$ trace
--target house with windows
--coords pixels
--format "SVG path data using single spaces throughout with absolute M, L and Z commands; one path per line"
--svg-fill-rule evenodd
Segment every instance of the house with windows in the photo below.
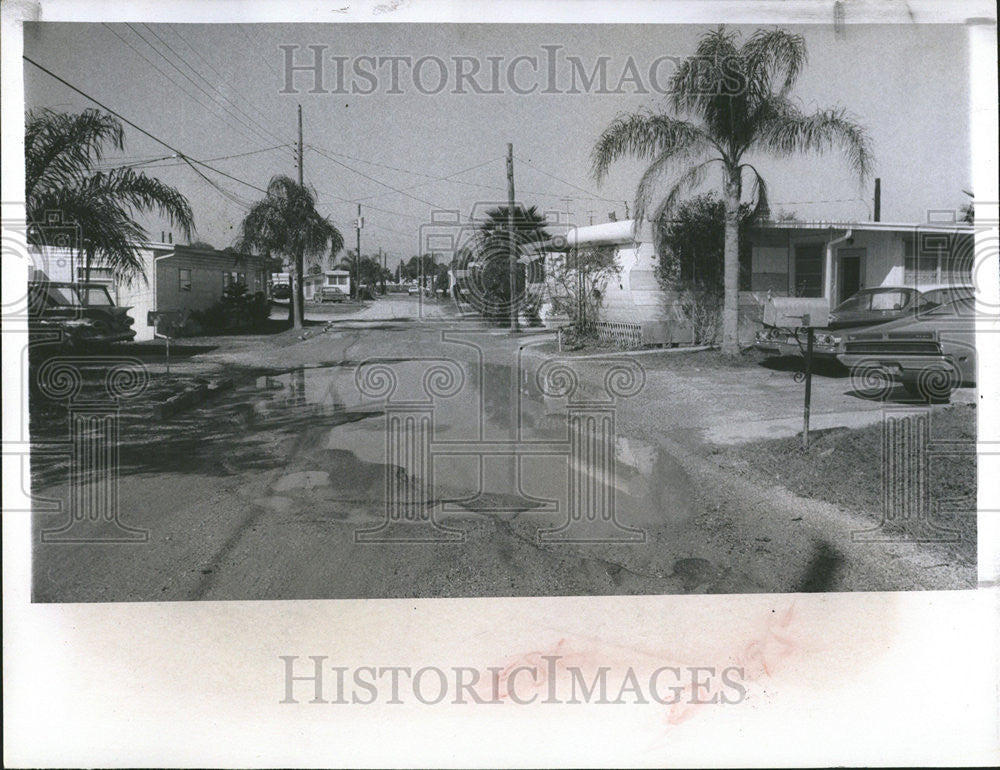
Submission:
M 741 268 L 739 300 L 741 341 L 749 342 L 759 326 L 762 303 L 768 295 L 826 298 L 831 309 L 863 288 L 891 286 L 922 288 L 972 284 L 974 249 L 974 226 L 954 220 L 922 224 L 881 222 L 812 222 L 794 221 L 764 222 L 750 230 L 750 264 Z M 542 245 L 542 252 L 568 252 L 576 248 L 612 248 L 621 272 L 609 282 L 604 291 L 602 317 L 615 335 L 623 330 L 633 337 L 639 334 L 644 342 L 677 341 L 683 333 L 679 314 L 656 280 L 658 258 L 648 224 L 633 233 L 634 221 L 628 220 L 572 229 Z
M 350 271 L 338 269 L 336 270 L 327 270 L 324 274 L 324 280 L 321 288 L 331 291 L 338 291 L 346 296 L 350 296 L 351 292 L 351 286 Z M 317 296 L 317 301 L 321 298 Z
M 130 283 L 107 267 L 90 267 L 90 281 L 105 285 L 117 305 L 131 308 L 128 313 L 135 320 L 136 342 L 154 338 L 153 318 L 149 314 L 156 312 L 205 310 L 218 302 L 229 285 L 243 284 L 250 293 L 268 292 L 270 274 L 274 266 L 272 261 L 260 256 L 242 254 L 205 247 L 168 243 L 151 242 L 142 244 L 137 248 L 146 278 L 137 275 Z M 29 272 L 29 281 L 84 281 L 85 268 L 82 258 L 75 250 L 51 247 L 33 250 L 33 267 Z
M 916 288 L 947 285 L 971 285 L 974 254 L 973 225 L 956 222 L 917 224 L 881 222 L 851 222 L 843 223 L 786 221 L 765 223 L 751 230 L 751 268 L 749 294 L 759 297 L 767 295 L 826 298 L 832 308 L 863 288 L 896 286 Z

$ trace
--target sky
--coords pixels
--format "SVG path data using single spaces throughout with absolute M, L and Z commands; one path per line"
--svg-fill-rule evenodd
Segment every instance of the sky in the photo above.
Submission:
M 389 266 L 421 250 L 420 236 L 435 210 L 459 210 L 462 217 L 506 197 L 506 145 L 513 143 L 516 199 L 578 225 L 624 218 L 644 166 L 633 159 L 617 162 L 601 186 L 590 176 L 591 149 L 604 128 L 618 115 L 641 109 L 665 110 L 665 98 L 656 88 L 670 76 L 671 57 L 687 57 L 709 27 L 684 25 L 226 24 L 25 23 L 24 54 L 186 155 L 204 161 L 229 177 L 203 168 L 213 185 L 177 159 L 155 160 L 173 153 L 140 132 L 127 127 L 125 152 L 105 158 L 108 165 L 145 162 L 137 167 L 180 189 L 193 206 L 197 239 L 221 248 L 231 244 L 244 213 L 275 173 L 295 176 L 296 111 L 302 106 L 305 179 L 317 192 L 318 208 L 343 231 L 348 247 L 354 247 L 357 204 L 363 205 L 362 253 L 386 252 Z M 836 34 L 832 26 L 785 27 L 804 35 L 810 60 L 792 93 L 805 109 L 844 107 L 870 132 L 882 189 L 883 221 L 926 222 L 928 209 L 960 209 L 971 189 L 967 31 L 961 25 L 854 25 Z M 773 209 L 806 219 L 869 220 L 873 180 L 862 187 L 840 155 L 749 158 L 768 181 Z M 25 106 L 78 112 L 94 104 L 25 62 Z M 312 61 L 310 46 L 323 46 L 323 93 L 308 93 L 316 84 L 312 72 L 295 74 L 296 93 L 285 93 L 285 51 L 278 46 L 290 46 L 297 65 Z M 588 74 L 604 56 L 609 80 L 604 94 L 578 84 L 571 94 L 572 56 Z M 415 82 L 412 65 L 402 61 L 394 84 L 389 63 L 360 57 L 427 57 Z M 502 93 L 477 93 L 468 79 L 458 94 L 455 57 L 468 57 L 478 89 Z M 154 241 L 170 225 L 148 218 L 143 220 Z M 555 59 L 555 93 L 547 93 L 549 56 Z M 434 94 L 440 80 L 437 59 L 446 66 L 444 89 Z M 345 68 L 341 88 L 337 88 L 337 56 Z M 518 56 L 538 59 L 538 73 L 527 60 L 512 64 Z M 491 82 L 490 67 L 499 67 L 498 88 Z M 535 94 L 514 93 L 535 86 Z

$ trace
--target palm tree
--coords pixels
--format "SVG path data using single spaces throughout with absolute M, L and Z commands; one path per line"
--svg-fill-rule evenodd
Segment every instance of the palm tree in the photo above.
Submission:
M 472 272 L 472 279 L 465 282 L 468 299 L 479 312 L 492 320 L 509 324 L 512 303 L 516 305 L 523 304 L 525 297 L 526 269 L 522 258 L 531 247 L 549 239 L 551 235 L 545 228 L 549 223 L 534 205 L 527 207 L 517 203 L 513 210 L 513 248 L 517 258 L 513 292 L 510 277 L 511 232 L 508 219 L 509 207 L 502 205 L 488 211 L 476 230 L 473 249 L 466 251 L 466 257 L 474 255 L 476 268 Z M 530 267 L 537 269 L 541 263 L 533 262 Z
M 266 197 L 253 205 L 242 221 L 239 234 L 233 246 L 242 253 L 254 252 L 267 257 L 278 257 L 292 264 L 294 288 L 290 305 L 290 319 L 295 329 L 302 328 L 304 316 L 303 269 L 305 256 L 320 257 L 328 251 L 331 258 L 343 248 L 343 236 L 332 222 L 318 213 L 315 206 L 315 195 L 308 187 L 299 184 L 287 176 L 277 175 L 268 184 Z
M 820 109 L 807 114 L 788 96 L 807 61 L 804 38 L 781 30 L 758 30 L 744 42 L 738 33 L 721 28 L 702 36 L 695 55 L 681 63 L 671 80 L 668 102 L 673 111 L 696 119 L 686 120 L 660 112 L 644 111 L 617 118 L 603 133 L 593 148 L 593 174 L 600 183 L 613 162 L 628 155 L 650 162 L 636 189 L 636 226 L 650 211 L 656 186 L 669 175 L 675 182 L 651 213 L 654 222 L 670 214 L 684 193 L 699 186 L 715 163 L 721 171 L 723 196 L 725 202 L 723 353 L 738 353 L 738 219 L 745 174 L 752 180 L 753 217 L 765 216 L 768 210 L 766 183 L 755 167 L 743 158 L 761 153 L 785 157 L 804 150 L 823 153 L 839 146 L 853 171 L 864 181 L 872 171 L 873 160 L 868 133 L 842 109 Z
M 133 218 L 137 214 L 155 211 L 165 217 L 189 238 L 194 218 L 186 198 L 175 189 L 156 179 L 126 167 L 99 172 L 97 165 L 103 160 L 106 148 L 124 151 L 124 130 L 122 124 L 111 115 L 90 108 L 79 115 L 42 109 L 30 111 L 26 119 L 25 143 L 26 183 L 26 210 L 30 242 L 40 243 L 44 237 L 37 225 L 46 222 L 48 212 L 59 211 L 62 223 L 78 225 L 81 240 L 76 247 L 85 257 L 85 280 L 89 282 L 91 265 L 96 260 L 113 269 L 118 276 L 129 283 L 137 276 L 146 278 L 137 245 L 148 239 L 147 233 Z

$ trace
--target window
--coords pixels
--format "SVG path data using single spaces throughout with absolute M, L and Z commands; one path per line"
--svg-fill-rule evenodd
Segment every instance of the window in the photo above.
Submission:
M 191 291 L 192 285 L 191 269 L 179 269 L 179 291 Z
M 90 286 L 78 290 L 78 294 L 81 298 L 84 304 L 91 306 L 114 306 L 107 291 L 104 287 L 98 287 Z
M 246 285 L 246 274 L 242 272 L 228 271 L 223 273 L 223 289 L 224 291 L 234 284 L 239 284 Z
M 795 246 L 794 269 L 795 295 L 801 297 L 810 297 L 817 298 L 822 296 L 823 252 L 823 245 L 818 243 L 812 244 L 800 244 Z
M 114 273 L 112 268 L 102 267 L 90 267 L 90 282 L 112 282 L 114 278 Z M 85 267 L 77 267 L 77 281 L 83 281 L 87 280 L 87 272 Z
M 899 291 L 892 291 L 888 292 L 878 292 L 871 295 L 871 309 L 877 311 L 885 311 L 900 310 L 904 308 L 908 301 L 908 297 L 907 293 Z
M 904 236 L 904 282 L 909 285 L 920 285 L 940 283 L 965 285 L 971 283 L 972 253 L 972 246 L 971 236 L 952 236 L 930 233 L 921 233 L 916 236 Z

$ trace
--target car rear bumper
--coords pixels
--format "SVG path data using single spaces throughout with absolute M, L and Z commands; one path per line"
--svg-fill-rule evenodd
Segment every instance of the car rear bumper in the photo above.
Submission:
M 836 357 L 846 367 L 853 370 L 860 367 L 877 367 L 892 377 L 895 381 L 903 383 L 916 383 L 925 372 L 942 370 L 956 373 L 960 371 L 950 357 L 942 355 L 911 355 L 907 356 L 852 354 L 841 354 Z

